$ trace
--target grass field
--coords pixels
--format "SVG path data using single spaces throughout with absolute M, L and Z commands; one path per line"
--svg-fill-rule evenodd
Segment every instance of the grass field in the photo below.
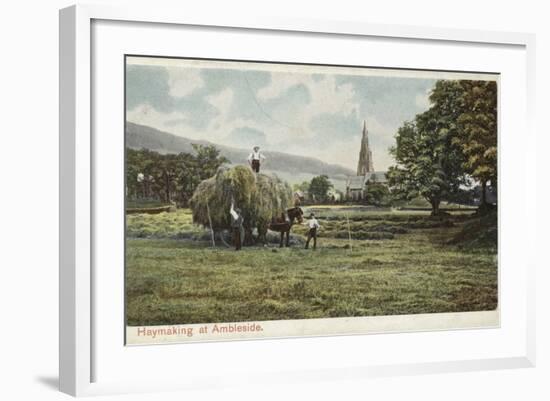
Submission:
M 487 222 L 471 216 L 472 211 L 457 211 L 442 219 L 430 218 L 427 212 L 378 211 L 364 208 L 315 207 L 321 226 L 317 250 L 304 250 L 301 246 L 279 249 L 273 245 L 269 247 L 245 247 L 239 252 L 224 247 L 212 248 L 207 231 L 192 224 L 189 210 L 153 215 L 129 215 L 127 223 L 127 324 L 132 325 L 148 325 L 271 320 L 489 310 L 497 308 L 497 277 L 496 242 L 491 234 L 488 240 L 451 244 L 452 239 L 464 232 L 475 230 Z M 305 234 L 305 227 L 296 227 L 292 229 L 299 236 Z

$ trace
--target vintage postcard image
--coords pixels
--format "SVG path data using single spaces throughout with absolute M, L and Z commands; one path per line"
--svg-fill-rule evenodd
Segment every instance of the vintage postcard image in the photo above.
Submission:
M 160 343 L 498 327 L 499 323 L 498 270 L 498 74 L 383 69 L 360 67 L 136 56 L 125 56 L 125 180 L 126 190 L 125 319 L 127 345 Z

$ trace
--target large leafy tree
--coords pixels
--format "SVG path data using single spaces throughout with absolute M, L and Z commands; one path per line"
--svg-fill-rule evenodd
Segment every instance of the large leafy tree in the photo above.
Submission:
M 328 191 L 333 188 L 333 185 L 329 179 L 327 175 L 320 175 L 313 178 L 312 179 L 309 186 L 309 193 L 314 196 L 315 200 L 322 202 L 327 200 Z
M 431 107 L 426 111 L 416 116 L 414 121 L 405 123 L 398 131 L 396 137 L 396 145 L 389 150 L 397 162 L 396 166 L 391 167 L 388 172 L 389 183 L 394 195 L 399 199 L 409 200 L 420 195 L 430 203 L 433 215 L 439 214 L 439 206 L 441 201 L 449 199 L 460 190 L 461 185 L 466 184 L 466 176 L 463 169 L 464 157 L 460 145 L 452 139 L 457 135 L 459 129 L 457 122 L 460 111 L 458 107 L 461 95 L 461 89 L 458 81 L 438 81 L 430 97 Z
M 497 173 L 497 85 L 491 81 L 453 80 L 439 80 L 429 96 L 431 106 L 427 111 L 416 116 L 413 122 L 407 122 L 397 131 L 396 144 L 390 151 L 398 163 L 389 170 L 389 180 L 395 195 L 403 199 L 410 199 L 418 195 L 424 196 L 432 206 L 432 214 L 439 213 L 439 203 L 443 200 L 459 199 L 463 195 L 464 187 L 472 178 L 482 185 L 482 208 L 486 203 L 486 187 L 488 183 L 496 187 Z
M 464 166 L 468 174 L 478 181 L 481 185 L 481 208 L 486 207 L 486 188 L 489 182 L 495 188 L 497 184 L 497 84 L 493 81 L 466 81 L 460 81 L 461 91 L 460 106 L 461 112 L 457 120 L 460 127 L 459 133 L 455 138 L 455 142 L 461 146 L 464 156 Z
M 396 166 L 389 167 L 388 180 L 393 195 L 398 199 L 409 200 L 420 195 L 430 203 L 434 215 L 439 214 L 439 206 L 449 187 L 447 178 L 443 169 L 444 148 L 433 132 L 425 132 L 420 129 L 416 122 L 407 122 L 399 129 L 396 138 L 396 146 L 389 150 L 397 162 Z
M 220 151 L 214 145 L 208 145 L 192 144 L 195 154 L 196 166 L 196 173 L 199 177 L 201 181 L 214 176 L 219 167 L 223 164 L 230 161 L 226 158 L 220 155 Z

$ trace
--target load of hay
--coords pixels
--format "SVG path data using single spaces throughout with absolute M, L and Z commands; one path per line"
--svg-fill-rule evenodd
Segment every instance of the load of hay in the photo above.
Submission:
M 190 205 L 193 215 L 193 222 L 210 229 L 210 223 L 215 232 L 230 228 L 230 216 L 229 212 L 232 200 L 236 208 L 240 208 L 244 219 L 244 225 L 246 236 L 250 238 L 253 228 L 266 228 L 273 217 L 279 217 L 287 208 L 291 207 L 292 194 L 290 186 L 275 175 L 255 174 L 246 166 L 237 166 L 230 168 L 220 168 L 214 176 L 201 182 L 197 187 L 190 201 Z

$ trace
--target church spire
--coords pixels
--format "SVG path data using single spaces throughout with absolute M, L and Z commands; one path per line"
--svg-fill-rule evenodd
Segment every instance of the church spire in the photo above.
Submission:
M 372 153 L 370 149 L 368 138 L 368 132 L 366 124 L 366 120 L 364 120 L 363 130 L 362 135 L 361 145 L 357 170 L 357 175 L 362 176 L 369 172 L 375 171 L 374 170 L 372 158 Z

